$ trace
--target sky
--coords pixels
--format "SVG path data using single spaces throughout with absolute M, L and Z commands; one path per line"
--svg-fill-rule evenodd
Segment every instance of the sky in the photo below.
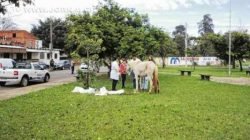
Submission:
M 229 30 L 230 0 L 113 0 L 116 2 L 122 7 L 131 8 L 135 9 L 138 13 L 143 14 L 148 14 L 151 24 L 164 29 L 167 32 L 172 33 L 177 25 L 183 25 L 187 24 L 187 31 L 189 35 L 198 36 L 198 28 L 197 23 L 202 20 L 204 14 L 210 14 L 213 20 L 215 27 L 215 31 L 216 33 L 220 32 L 223 33 Z M 19 29 L 24 29 L 30 31 L 33 25 L 37 25 L 39 19 L 43 20 L 49 17 L 64 18 L 72 12 L 77 13 L 85 10 L 92 12 L 94 11 L 94 7 L 98 4 L 99 0 L 34 0 L 34 4 L 24 7 L 17 8 L 10 6 L 8 8 L 8 13 L 4 16 L 11 17 L 13 21 L 17 24 Z M 250 0 L 231 0 L 231 11 L 232 30 L 239 30 L 248 29 L 250 32 Z

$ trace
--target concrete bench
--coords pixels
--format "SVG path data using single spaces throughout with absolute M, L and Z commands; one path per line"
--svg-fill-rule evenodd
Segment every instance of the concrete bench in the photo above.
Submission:
M 181 77 L 182 76 L 186 75 L 185 74 L 186 72 L 188 76 L 191 76 L 192 71 L 190 70 L 180 70 Z
M 200 74 L 201 78 L 201 80 L 205 80 L 210 81 L 210 76 L 212 75 L 204 74 Z

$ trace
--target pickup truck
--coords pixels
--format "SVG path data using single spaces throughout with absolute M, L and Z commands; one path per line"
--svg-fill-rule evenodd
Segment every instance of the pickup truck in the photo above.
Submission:
M 0 67 L 0 86 L 6 86 L 4 85 L 8 82 L 13 82 L 18 83 L 23 87 L 28 85 L 30 83 L 28 82 L 37 81 L 44 82 L 48 82 L 50 78 L 50 74 L 49 74 L 48 70 L 44 70 L 44 69 L 40 67 L 38 63 L 18 63 L 12 68 L 10 68 Z

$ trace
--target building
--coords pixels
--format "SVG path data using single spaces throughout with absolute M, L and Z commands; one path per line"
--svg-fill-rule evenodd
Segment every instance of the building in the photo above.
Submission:
M 29 48 L 31 49 L 26 49 L 27 53 L 27 60 L 36 61 L 44 62 L 45 63 L 49 64 L 50 60 L 53 59 L 56 63 L 60 61 L 60 49 L 53 49 L 52 53 L 49 49 L 37 48 Z M 52 54 L 52 59 L 51 56 L 51 52 Z
M 37 38 L 32 34 L 24 30 L 7 30 L 3 31 L 0 31 L 0 44 L 4 45 L 19 46 L 27 48 L 36 48 Z
M 60 50 L 58 49 L 49 50 L 48 48 L 43 48 L 42 43 L 42 41 L 38 40 L 35 36 L 28 32 L 24 30 L 9 30 L 5 31 L 0 31 L 0 58 L 11 58 L 17 61 L 39 61 L 44 62 L 48 64 L 51 59 L 54 59 L 55 62 L 58 62 L 60 59 Z
M 0 58 L 11 58 L 17 60 L 22 60 L 26 58 L 26 52 L 27 54 L 26 48 L 18 46 L 1 45 L 0 45 Z

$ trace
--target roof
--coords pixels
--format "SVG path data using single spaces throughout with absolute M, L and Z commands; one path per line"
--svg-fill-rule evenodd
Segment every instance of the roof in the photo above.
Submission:
M 19 49 L 27 49 L 25 48 L 20 46 L 16 46 L 4 45 L 0 45 L 1 48 L 12 48 L 16 49 L 14 48 Z

